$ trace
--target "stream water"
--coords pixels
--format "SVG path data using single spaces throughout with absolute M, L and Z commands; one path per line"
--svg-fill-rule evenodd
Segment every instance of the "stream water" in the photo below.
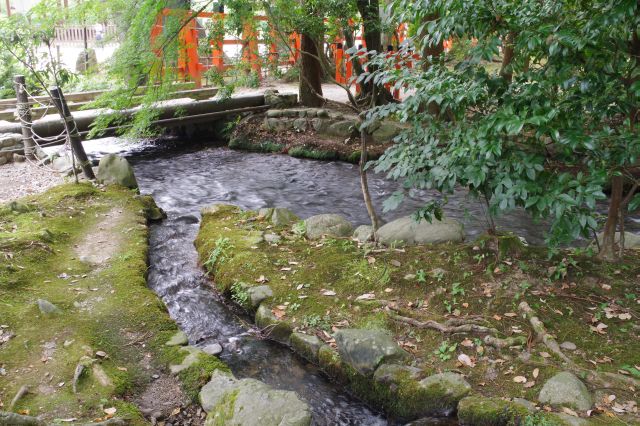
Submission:
M 87 144 L 92 157 L 99 157 L 102 153 L 118 151 L 127 155 L 134 166 L 141 192 L 151 194 L 168 215 L 168 219 L 151 227 L 149 285 L 163 300 L 172 316 L 187 334 L 192 344 L 204 345 L 216 341 L 225 347 L 221 357 L 238 377 L 253 377 L 281 389 L 293 390 L 312 406 L 314 425 L 384 425 L 396 423 L 361 403 L 330 382 L 316 368 L 301 360 L 284 347 L 255 337 L 248 326 L 217 297 L 199 266 L 193 243 L 198 231 L 200 208 L 215 203 L 230 203 L 249 209 L 271 206 L 287 207 L 303 218 L 320 213 L 341 213 L 356 225 L 367 223 L 367 214 L 362 202 L 357 167 L 345 163 L 302 160 L 283 155 L 251 154 L 204 146 L 183 146 L 165 141 L 159 144 L 124 147 L 110 143 Z M 467 235 L 471 239 L 486 228 L 483 205 L 460 192 L 452 195 L 445 210 L 448 215 L 464 222 Z M 540 242 L 543 238 L 540 225 L 533 224 L 522 211 L 502 217 L 498 225 L 517 232 L 531 242 Z M 374 200 L 378 204 L 396 189 L 396 185 L 378 176 L 371 176 L 370 187 Z M 410 213 L 433 193 L 413 193 L 413 198 L 399 210 L 383 217 L 387 220 Z M 422 424 L 456 424 L 451 419 L 426 419 Z

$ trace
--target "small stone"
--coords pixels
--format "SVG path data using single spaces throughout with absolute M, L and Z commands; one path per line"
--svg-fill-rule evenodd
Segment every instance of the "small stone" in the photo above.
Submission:
M 27 158 L 23 155 L 16 153 L 14 153 L 13 156 L 13 161 L 16 162 L 24 162 L 26 159 Z
M 281 237 L 279 235 L 271 233 L 267 234 L 266 233 L 263 237 L 266 242 L 270 244 L 276 244 L 280 242 L 281 241 Z
M 207 354 L 215 356 L 220 354 L 223 350 L 222 346 L 218 343 L 214 343 L 206 345 L 202 348 L 203 352 L 207 353 Z
M 101 158 L 99 163 L 97 177 L 98 181 L 105 184 L 116 184 L 133 189 L 138 188 L 138 184 L 134 174 L 133 168 L 129 162 L 123 157 L 113 154 L 108 154 Z
M 58 314 L 62 312 L 61 311 L 57 306 L 46 300 L 42 299 L 38 299 L 37 304 L 39 308 L 40 312 L 46 315 Z
M 63 347 L 67 348 L 68 347 L 72 345 L 75 341 L 75 340 L 71 339 L 73 340 L 65 340 L 63 344 Z
M 369 241 L 373 238 L 373 230 L 372 226 L 368 225 L 361 225 L 354 230 L 353 237 L 356 238 L 359 242 L 363 243 Z
M 561 344 L 560 345 L 561 349 L 570 351 L 574 351 L 578 348 L 577 347 L 574 343 L 569 341 L 566 341 Z

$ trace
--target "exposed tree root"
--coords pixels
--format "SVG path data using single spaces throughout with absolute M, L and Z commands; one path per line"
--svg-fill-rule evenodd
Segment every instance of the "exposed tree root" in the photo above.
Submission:
M 490 334 L 497 334 L 498 332 L 496 329 L 487 327 L 472 323 L 468 323 L 457 325 L 450 325 L 444 324 L 431 320 L 423 321 L 399 315 L 391 315 L 391 318 L 396 321 L 411 325 L 421 329 L 432 329 L 440 332 L 444 334 L 465 333 Z
M 550 335 L 543 324 L 536 315 L 535 311 L 529 306 L 527 302 L 524 301 L 519 304 L 519 309 L 529 321 L 535 333 L 536 337 L 546 345 L 548 349 L 569 365 L 574 365 L 573 361 L 564 354 L 561 349 L 555 338 Z
M 20 388 L 12 400 L 9 407 L 9 410 L 13 410 L 15 406 L 21 398 L 23 398 L 29 391 L 29 390 L 28 386 L 24 385 L 20 387 Z
M 518 336 L 510 337 L 502 339 L 491 335 L 487 335 L 484 339 L 485 345 L 493 347 L 497 349 L 501 349 L 510 347 L 515 346 L 522 346 L 526 344 L 527 338 L 523 336 Z
M 0 412 L 0 424 L 3 425 L 28 426 L 45 426 L 46 423 L 35 417 L 23 415 L 7 412 Z
M 519 305 L 519 309 L 529 321 L 538 339 L 544 343 L 546 347 L 565 362 L 567 369 L 579 375 L 586 374 L 586 379 L 590 382 L 609 388 L 616 382 L 620 383 L 640 389 L 640 380 L 620 374 L 608 372 L 599 372 L 585 369 L 577 365 L 563 353 L 555 339 L 547 331 L 543 323 L 540 321 L 535 312 L 525 301 Z

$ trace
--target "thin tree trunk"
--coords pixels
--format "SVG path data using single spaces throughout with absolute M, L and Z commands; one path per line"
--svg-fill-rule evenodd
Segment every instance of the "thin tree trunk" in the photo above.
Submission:
M 365 169 L 368 159 L 368 143 L 372 136 L 366 129 L 361 129 L 361 155 L 359 167 L 360 175 L 361 187 L 365 204 L 371 221 L 372 231 L 374 240 L 376 240 L 376 234 L 380 224 L 378 216 L 373 205 L 368 185 L 367 173 Z
M 426 71 L 432 66 L 433 62 L 425 59 L 429 57 L 434 58 L 440 57 L 444 51 L 444 41 L 440 41 L 437 45 L 433 45 L 426 43 L 422 46 L 422 54 L 424 59 L 423 66 L 423 70 Z M 440 16 L 437 14 L 427 16 L 424 23 L 437 20 Z
M 607 220 L 604 227 L 599 256 L 600 259 L 610 261 L 615 260 L 617 256 L 615 248 L 615 235 L 620 214 L 620 210 L 622 202 L 624 179 L 622 176 L 614 175 L 611 180 L 611 184 L 612 190 Z
M 308 34 L 301 33 L 301 65 L 299 87 L 299 93 L 300 101 L 304 106 L 311 107 L 319 107 L 323 105 L 324 101 L 322 95 L 322 66 L 318 59 L 319 55 L 317 45 L 314 41 L 313 37 Z
M 499 74 L 508 82 L 506 83 L 511 83 L 513 78 L 513 71 L 511 66 L 514 58 L 514 49 L 515 33 L 510 31 L 503 42 L 503 57 L 501 69 Z

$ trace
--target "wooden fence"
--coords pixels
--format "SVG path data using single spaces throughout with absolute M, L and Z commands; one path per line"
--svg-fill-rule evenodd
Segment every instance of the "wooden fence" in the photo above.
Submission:
M 93 26 L 71 26 L 69 25 L 61 27 L 56 27 L 55 42 L 56 43 L 62 46 L 84 47 L 85 32 L 86 30 L 86 37 L 89 46 L 94 46 L 98 43 L 109 44 L 115 44 L 118 42 L 117 35 L 117 29 L 115 25 L 105 25 L 101 27 L 101 30 Z

